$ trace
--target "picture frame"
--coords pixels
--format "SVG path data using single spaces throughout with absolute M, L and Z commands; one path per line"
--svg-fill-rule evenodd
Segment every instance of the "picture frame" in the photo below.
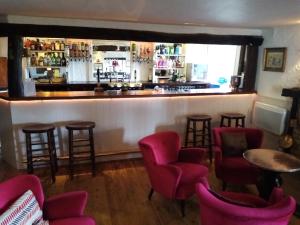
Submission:
M 286 56 L 287 48 L 285 47 L 281 47 L 279 48 L 265 48 L 264 53 L 264 65 L 263 67 L 264 71 L 283 72 L 284 72 L 285 68 L 286 60 Z

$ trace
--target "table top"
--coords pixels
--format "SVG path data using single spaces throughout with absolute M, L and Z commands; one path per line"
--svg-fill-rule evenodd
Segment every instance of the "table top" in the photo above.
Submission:
M 282 152 L 277 150 L 267 149 L 250 149 L 243 153 L 243 157 L 248 161 L 253 164 L 263 169 L 276 172 L 293 172 L 300 171 L 300 159 L 299 159 L 292 155 L 287 153 Z

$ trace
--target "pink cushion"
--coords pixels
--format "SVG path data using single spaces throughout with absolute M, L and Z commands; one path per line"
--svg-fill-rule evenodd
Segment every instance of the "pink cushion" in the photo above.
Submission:
M 179 184 L 183 184 L 190 183 L 196 184 L 197 182 L 201 182 L 203 178 L 204 177 L 208 175 L 208 168 L 202 165 L 191 163 L 184 163 L 179 162 L 175 163 L 172 163 L 172 166 L 173 165 L 180 168 L 182 170 L 182 174 Z
M 50 221 L 50 225 L 96 225 L 96 224 L 92 218 L 83 216 L 81 217 L 76 217 L 63 219 L 53 220 L 55 221 Z
M 0 217 L 0 223 L 1 225 L 22 224 L 44 224 L 43 221 L 42 216 L 42 212 L 36 199 L 31 190 L 28 190 L 15 201 Z

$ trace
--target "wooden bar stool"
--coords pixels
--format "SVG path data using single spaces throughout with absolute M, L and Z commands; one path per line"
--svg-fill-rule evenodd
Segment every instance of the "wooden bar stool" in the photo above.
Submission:
M 235 127 L 245 127 L 245 115 L 240 113 L 222 113 L 221 116 L 220 127 L 231 127 L 232 123 L 231 124 L 231 120 L 235 120 Z M 227 125 L 225 125 L 225 118 L 227 121 Z
M 66 129 L 68 130 L 69 142 L 69 163 L 70 175 L 71 179 L 73 179 L 74 171 L 74 164 L 75 160 L 77 161 L 90 159 L 91 160 L 92 168 L 92 172 L 93 176 L 94 176 L 96 172 L 95 159 L 94 140 L 93 133 L 93 128 L 95 128 L 95 124 L 94 122 L 86 121 L 77 121 L 79 122 L 74 122 L 66 125 Z M 74 131 L 88 131 L 88 137 L 74 137 Z M 85 147 L 89 147 L 89 150 L 83 149 Z
M 187 117 L 187 122 L 185 140 L 185 147 L 188 147 L 188 144 L 191 143 L 193 147 L 204 147 L 209 149 L 209 158 L 211 163 L 212 161 L 212 147 L 211 126 L 211 116 L 207 115 L 192 115 Z M 189 135 L 192 134 L 192 138 L 191 142 L 189 139 Z
M 52 182 L 54 183 L 56 178 L 55 177 L 55 173 L 57 170 L 57 158 L 55 146 L 54 131 L 55 127 L 50 124 L 33 124 L 27 126 L 22 129 L 25 134 L 26 142 L 27 165 L 27 172 L 31 174 L 34 172 L 34 168 L 35 164 L 41 165 L 41 163 L 46 162 L 50 164 Z M 32 134 L 44 134 L 44 132 L 47 136 L 47 141 L 38 141 L 32 142 Z M 33 146 L 37 146 L 40 145 L 40 148 L 33 148 Z

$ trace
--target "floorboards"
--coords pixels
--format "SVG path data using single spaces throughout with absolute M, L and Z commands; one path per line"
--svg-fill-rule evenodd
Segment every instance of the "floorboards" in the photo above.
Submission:
M 199 225 L 199 209 L 196 197 L 194 197 L 187 201 L 186 206 L 186 216 L 183 218 L 180 211 L 179 203 L 175 201 L 170 201 L 155 193 L 150 202 L 147 198 L 150 188 L 148 178 L 141 159 L 135 159 L 133 160 L 115 161 L 103 163 L 97 165 L 97 175 L 93 178 L 88 171 L 89 167 L 83 165 L 77 167 L 77 174 L 72 181 L 69 179 L 68 172 L 65 168 L 59 168 L 59 172 L 57 176 L 57 180 L 55 184 L 51 184 L 50 177 L 50 171 L 43 169 L 35 172 L 41 179 L 46 196 L 51 196 L 55 194 L 76 190 L 86 190 L 89 194 L 88 204 L 86 210 L 86 214 L 91 215 L 96 219 L 97 224 L 102 225 Z M 300 180 L 298 175 L 294 174 L 284 175 L 284 188 L 287 193 L 295 196 L 298 201 L 300 201 Z M 16 170 L 9 166 L 4 162 L 0 162 L 0 181 L 1 181 L 25 172 Z M 209 181 L 213 189 L 217 191 L 221 191 L 221 183 L 215 176 L 213 170 L 213 166 L 209 166 L 210 172 Z M 248 192 L 257 194 L 255 187 L 250 185 L 245 187 L 229 186 L 228 190 Z M 300 225 L 300 219 L 294 216 L 289 225 Z

